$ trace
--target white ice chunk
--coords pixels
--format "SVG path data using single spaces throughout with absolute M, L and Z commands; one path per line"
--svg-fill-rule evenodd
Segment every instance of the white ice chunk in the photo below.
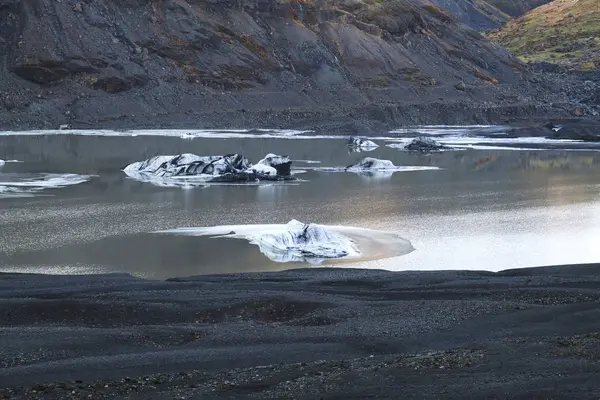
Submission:
M 373 150 L 378 147 L 379 147 L 376 143 L 370 140 L 358 137 L 352 137 L 349 139 L 348 146 L 350 147 L 359 148 L 364 150 L 369 149 Z
M 399 256 L 407 254 L 414 251 L 412 244 L 407 240 L 394 233 L 354 227 L 334 226 L 315 224 L 306 224 L 292 219 L 288 224 L 253 225 L 234 225 L 194 228 L 180 228 L 156 232 L 161 233 L 195 236 L 204 236 L 223 237 L 247 240 L 251 243 L 257 245 L 262 253 L 270 259 L 277 262 L 307 262 L 313 264 L 319 264 L 327 260 L 345 260 L 349 261 L 366 260 Z
M 358 163 L 347 167 L 346 169 L 349 171 L 361 171 L 368 170 L 372 171 L 381 170 L 394 170 L 397 168 L 391 161 L 387 160 L 383 160 L 375 158 L 370 157 L 366 157 Z
M 277 175 L 277 171 L 274 167 L 267 165 L 258 163 L 249 168 L 249 171 L 252 172 L 264 175 L 271 176 L 275 176 Z

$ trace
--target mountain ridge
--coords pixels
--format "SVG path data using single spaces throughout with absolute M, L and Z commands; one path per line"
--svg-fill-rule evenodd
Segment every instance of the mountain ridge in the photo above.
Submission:
M 3 129 L 52 128 L 65 124 L 78 127 L 101 126 L 193 126 L 197 127 L 270 126 L 308 126 L 349 123 L 358 130 L 374 121 L 376 129 L 406 123 L 485 121 L 551 112 L 569 114 L 569 96 L 554 94 L 550 83 L 541 83 L 514 55 L 475 32 L 458 24 L 453 16 L 425 0 L 345 0 L 325 1 L 227 0 L 105 1 L 92 2 L 37 0 L 0 0 L 2 40 L 0 46 L 5 56 L 0 59 L 0 116 Z
M 508 48 L 525 61 L 546 62 L 555 63 L 570 69 L 595 69 L 600 68 L 600 2 L 593 0 L 556 0 L 535 9 L 518 19 L 510 22 L 500 30 L 492 32 L 489 36 Z

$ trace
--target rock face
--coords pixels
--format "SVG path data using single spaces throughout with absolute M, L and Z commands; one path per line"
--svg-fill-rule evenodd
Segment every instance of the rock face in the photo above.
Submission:
M 447 149 L 447 147 L 438 142 L 431 138 L 422 136 L 423 137 L 418 137 L 414 139 L 408 144 L 405 147 L 406 150 L 420 152 L 433 152 L 442 150 Z
M 251 164 L 247 158 L 239 154 L 234 154 L 222 156 L 199 156 L 192 154 L 182 154 L 175 156 L 157 156 L 147 160 L 130 164 L 124 168 L 124 173 L 133 178 L 140 178 L 145 181 L 155 178 L 163 179 L 176 178 L 197 178 L 205 182 L 227 182 L 231 183 L 242 182 L 250 182 L 260 180 L 274 181 L 293 180 L 290 169 L 291 163 L 288 157 L 269 154 L 255 165 Z
M 328 231 L 325 227 L 313 224 L 305 224 L 293 219 L 280 230 L 264 232 L 248 238 L 250 242 L 259 246 L 261 252 L 270 259 L 277 262 L 308 262 L 312 264 L 319 264 L 327 259 L 343 258 L 360 254 L 353 241 L 347 237 L 335 232 Z
M 0 128 L 55 128 L 62 124 L 77 128 L 95 126 L 120 128 L 125 127 L 280 127 L 361 121 L 368 127 L 372 120 L 390 127 L 405 122 L 458 123 L 460 118 L 479 118 L 471 103 L 479 105 L 481 116 L 490 116 L 489 107 L 506 105 L 500 99 L 545 96 L 547 87 L 528 85 L 524 65 L 505 50 L 458 23 L 454 17 L 425 0 L 215 0 L 113 1 L 75 2 L 71 0 L 0 0 L 0 99 Z M 478 92 L 476 98 L 468 99 L 453 86 L 461 81 Z M 409 98 L 411 110 L 398 110 Z M 462 117 L 455 109 L 467 110 L 469 115 Z

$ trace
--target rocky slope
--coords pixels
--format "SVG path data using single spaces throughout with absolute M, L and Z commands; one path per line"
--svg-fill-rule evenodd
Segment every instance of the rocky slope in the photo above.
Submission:
M 512 19 L 512 18 L 521 16 L 530 10 L 543 4 L 547 3 L 552 0 L 429 0 L 434 4 L 454 15 L 464 24 L 476 30 L 485 31 L 490 29 L 499 28 Z
M 429 0 L 434 4 L 454 15 L 464 24 L 476 30 L 483 31 L 493 28 L 497 28 L 503 25 L 510 20 L 510 16 L 485 1 L 477 0 Z
M 554 86 L 525 71 L 524 65 L 503 48 L 459 24 L 455 18 L 425 0 L 224 0 L 153 0 L 103 1 L 0 0 L 0 125 L 0 129 L 55 128 L 65 123 L 77 127 L 249 127 L 341 127 L 361 131 L 406 123 L 456 123 L 497 121 L 545 114 L 564 115 L 570 110 L 569 97 L 557 94 Z
M 487 3 L 495 7 L 499 10 L 511 17 L 515 18 L 519 17 L 523 15 L 530 10 L 540 6 L 548 3 L 553 0 L 486 0 Z
M 509 23 L 499 31 L 493 33 L 489 36 L 506 46 L 525 61 L 540 61 L 556 63 L 565 67 L 575 69 L 591 69 L 600 68 L 600 3 L 596 0 L 555 0 L 530 12 L 523 17 Z

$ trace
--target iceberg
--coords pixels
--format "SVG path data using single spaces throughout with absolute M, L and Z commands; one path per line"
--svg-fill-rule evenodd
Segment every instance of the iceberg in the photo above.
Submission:
M 412 244 L 407 240 L 394 233 L 354 227 L 322 225 L 312 223 L 306 224 L 294 219 L 285 224 L 249 225 L 230 225 L 209 227 L 187 228 L 179 228 L 155 232 L 159 234 L 171 234 L 193 236 L 209 236 L 215 238 L 224 238 L 243 239 L 254 245 L 258 246 L 261 253 L 273 261 L 282 263 L 293 262 L 307 263 L 313 265 L 318 265 L 326 261 L 333 262 L 370 260 L 400 256 L 407 254 L 415 250 Z
M 383 160 L 370 157 L 366 157 L 358 163 L 351 165 L 347 166 L 345 170 L 353 172 L 372 171 L 377 171 L 394 170 L 397 168 L 391 161 L 387 160 Z
M 353 149 L 360 151 L 371 151 L 380 146 L 377 145 L 377 144 L 370 140 L 358 137 L 350 137 L 347 146 Z
M 140 162 L 135 162 L 126 166 L 123 170 L 127 176 L 140 181 L 153 183 L 160 186 L 181 186 L 188 187 L 192 182 L 211 183 L 244 183 L 260 181 L 284 181 L 295 180 L 291 173 L 291 162 L 287 156 L 269 154 L 262 159 L 258 163 L 253 165 L 247 158 L 240 154 L 232 154 L 221 156 L 199 156 L 194 154 L 184 153 L 186 154 L 156 156 Z
M 403 148 L 408 151 L 425 152 L 423 153 L 430 152 L 435 152 L 445 150 L 449 148 L 443 145 L 437 141 L 429 137 L 420 136 L 414 139 Z
M 423 171 L 430 170 L 439 170 L 439 167 L 429 166 L 396 166 L 390 161 L 369 157 L 367 157 L 357 163 L 344 167 L 331 167 L 311 168 L 314 170 L 329 172 L 351 172 L 367 178 L 388 179 L 392 177 L 393 173 L 398 172 Z
M 351 239 L 347 237 L 328 230 L 325 227 L 313 224 L 305 224 L 296 220 L 292 220 L 280 229 L 257 233 L 247 237 L 251 244 L 255 244 L 259 246 L 260 251 L 270 259 L 277 262 L 307 262 L 311 264 L 320 264 L 326 259 L 337 259 L 352 256 L 358 256 L 360 253 Z

